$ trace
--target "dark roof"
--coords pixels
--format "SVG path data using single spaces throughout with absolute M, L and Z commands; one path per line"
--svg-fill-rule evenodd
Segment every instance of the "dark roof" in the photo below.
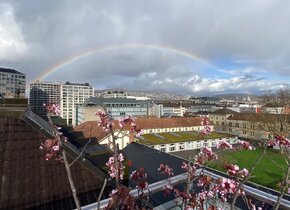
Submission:
M 0 160 L 1 164 L 0 171 L 0 177 L 6 177 L 0 186 L 0 209 L 26 209 L 30 208 L 41 209 L 74 209 L 71 190 L 69 185 L 65 168 L 63 164 L 53 160 L 45 161 L 43 152 L 38 148 L 47 137 L 41 133 L 39 125 L 44 125 L 43 122 L 38 123 L 39 119 L 30 112 L 28 112 L 28 118 L 10 117 L 4 118 L 0 118 Z M 84 194 L 80 196 L 82 205 L 94 202 L 99 194 L 95 189 L 100 189 L 103 181 L 81 161 L 77 161 L 71 168 L 78 194 Z M 74 157 L 69 152 L 68 156 L 70 163 Z
M 144 145 L 134 142 L 132 142 L 123 149 L 123 153 L 127 160 L 130 160 L 132 164 L 128 171 L 130 175 L 133 170 L 139 170 L 140 168 L 144 168 L 148 175 L 147 181 L 149 184 L 166 179 L 167 177 L 159 172 L 158 169 L 162 163 L 167 165 L 173 169 L 174 175 L 178 175 L 186 172 L 180 167 L 184 161 L 183 159 L 177 157 L 164 152 L 159 151 Z
M 26 75 L 22 73 L 18 71 L 17 71 L 14 69 L 12 69 L 0 67 L 0 72 L 9 73 L 17 74 L 24 75 Z
M 72 83 L 68 81 L 63 85 L 72 85 L 85 86 L 90 86 L 90 84 L 88 83 Z
M 256 113 L 237 113 L 227 118 L 229 120 L 237 120 L 244 121 L 261 122 L 266 122 L 271 123 L 278 122 L 285 119 L 286 121 L 286 123 L 290 123 L 290 115 L 271 114 Z
M 212 114 L 223 115 L 234 114 L 239 113 L 230 109 L 228 109 L 224 107 L 224 108 L 217 110 L 211 113 Z

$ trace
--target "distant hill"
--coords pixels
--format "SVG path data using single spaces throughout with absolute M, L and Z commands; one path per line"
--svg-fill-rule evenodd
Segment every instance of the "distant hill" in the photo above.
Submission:
M 254 99 L 260 98 L 259 97 L 258 95 L 248 94 L 236 94 L 232 93 L 230 94 L 223 94 L 213 95 L 212 97 L 222 98 L 232 100 L 241 99 L 249 97 L 253 100 Z
M 95 90 L 95 96 L 98 96 L 109 91 L 123 91 L 123 92 L 128 94 L 129 95 L 139 97 L 148 97 L 154 100 L 184 100 L 189 98 L 188 96 L 175 94 L 164 92 L 145 91 L 139 90 L 131 90 L 113 89 L 104 89 L 102 90 Z

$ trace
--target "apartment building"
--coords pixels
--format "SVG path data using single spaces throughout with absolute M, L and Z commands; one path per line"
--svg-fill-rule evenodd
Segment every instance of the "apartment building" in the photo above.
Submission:
M 42 105 L 47 104 L 54 103 L 59 104 L 61 99 L 61 87 L 62 83 L 58 82 L 41 81 L 37 80 L 30 83 L 30 95 L 29 100 L 30 106 L 32 111 L 41 116 L 45 116 L 46 115 L 46 111 L 44 106 Z
M 25 97 L 26 79 L 26 78 L 25 74 L 22 73 L 13 69 L 3 68 L 0 67 L 0 97 L 6 98 Z
M 290 137 L 290 116 L 288 115 L 269 114 L 255 113 L 238 113 L 234 111 L 229 109 L 224 108 L 209 114 L 209 118 L 215 127 L 216 131 L 237 135 L 237 136 L 252 139 L 268 139 L 270 133 L 275 133 L 280 132 L 281 126 L 281 122 L 283 122 L 283 128 L 285 133 Z
M 76 114 L 75 110 L 75 106 L 79 105 L 84 103 L 87 98 L 93 96 L 94 90 L 92 86 L 87 83 L 83 84 L 66 82 L 67 83 L 38 81 L 35 81 L 30 84 L 30 102 L 31 110 L 38 114 L 42 116 L 46 116 L 46 111 L 42 105 L 45 104 L 55 103 L 59 104 L 61 108 L 61 112 L 60 116 L 66 120 L 68 125 L 73 125 L 73 119 Z
M 61 117 L 67 120 L 67 124 L 69 125 L 73 125 L 73 120 L 76 116 L 76 106 L 80 105 L 84 103 L 86 99 L 92 97 L 94 94 L 94 88 L 87 83 L 83 84 L 66 82 L 66 83 L 61 86 L 61 93 L 62 99 L 60 103 L 61 107 Z

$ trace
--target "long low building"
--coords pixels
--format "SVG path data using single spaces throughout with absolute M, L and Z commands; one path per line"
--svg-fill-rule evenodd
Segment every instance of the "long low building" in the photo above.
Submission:
M 136 123 L 138 128 L 142 129 L 144 135 L 149 134 L 154 134 L 156 135 L 165 133 L 176 132 L 192 132 L 194 131 L 199 132 L 205 127 L 201 125 L 202 118 L 196 117 L 191 118 L 140 118 L 136 119 Z M 112 137 L 109 132 L 105 132 L 102 128 L 97 125 L 97 121 L 89 121 L 91 122 L 86 122 L 75 127 L 74 126 L 74 131 L 83 132 L 86 138 L 96 138 L 100 144 L 109 144 L 109 141 L 112 141 Z M 129 130 L 130 130 L 128 126 L 125 126 L 121 131 L 118 125 L 118 121 L 113 121 L 114 126 L 113 127 L 115 134 L 119 134 L 118 136 L 117 143 L 122 150 L 126 145 L 128 145 L 130 141 L 141 141 L 139 139 L 130 134 Z M 212 131 L 214 126 L 211 126 Z
M 175 152 L 188 150 L 199 149 L 205 147 L 216 147 L 217 143 L 222 139 L 226 141 L 231 144 L 235 144 L 238 142 L 238 138 L 236 136 L 228 134 L 223 134 L 215 132 L 205 136 L 201 136 L 198 132 L 194 131 L 189 132 L 173 132 L 157 134 L 146 134 L 139 137 L 137 141 L 142 144 L 147 145 L 155 149 L 165 152 Z
M 232 134 L 240 137 L 252 139 L 267 139 L 270 137 L 269 134 L 284 133 L 285 136 L 290 137 L 290 115 L 267 114 L 261 113 L 240 113 L 224 108 L 213 112 L 209 114 L 209 120 L 214 124 L 215 130 L 219 132 Z

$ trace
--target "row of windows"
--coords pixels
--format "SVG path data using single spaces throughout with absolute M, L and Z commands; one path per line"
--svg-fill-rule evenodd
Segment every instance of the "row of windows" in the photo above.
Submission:
M 188 142 L 185 144 L 186 143 L 179 143 L 179 145 L 178 146 L 175 144 L 170 144 L 169 149 L 170 152 L 173 152 L 177 150 L 178 147 L 179 149 L 180 150 L 184 150 L 186 149 L 186 145 L 187 143 L 187 149 L 193 149 L 193 142 Z M 206 142 L 200 142 L 199 141 L 195 142 L 196 144 L 196 148 L 206 147 L 209 146 L 209 142 L 205 141 Z M 166 145 L 162 144 L 164 145 L 160 145 L 159 150 L 160 148 L 160 151 L 166 152 Z M 215 147 L 216 143 L 217 142 L 213 141 L 211 143 L 213 147 L 214 145 Z M 227 140 L 228 142 L 230 141 L 228 140 Z M 151 147 L 154 148 L 154 146 Z
M 159 129 L 155 129 L 157 133 L 158 132 L 169 132 L 184 131 L 189 131 L 198 130 L 198 129 L 196 126 L 195 128 L 189 127 L 185 127 L 184 129 L 180 128 L 171 128 Z M 156 133 L 151 129 L 147 132 L 150 133 Z M 145 132 L 147 133 L 146 130 Z

